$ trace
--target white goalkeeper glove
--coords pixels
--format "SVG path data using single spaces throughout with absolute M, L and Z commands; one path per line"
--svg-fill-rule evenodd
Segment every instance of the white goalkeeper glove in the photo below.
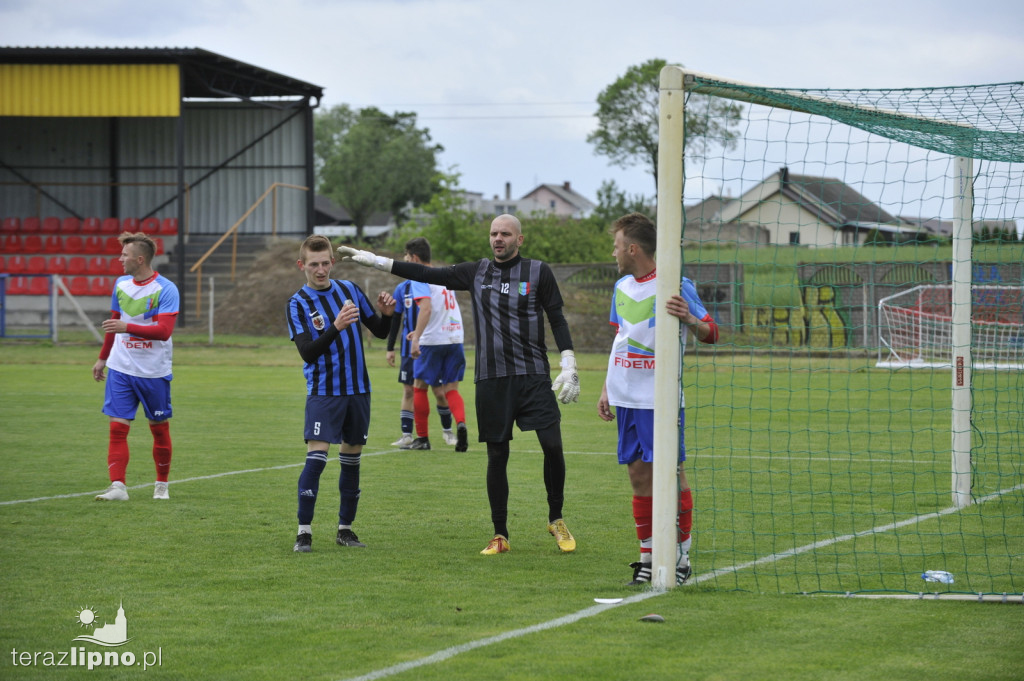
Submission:
M 561 403 L 566 404 L 570 402 L 577 402 L 580 392 L 580 388 L 575 357 L 573 350 L 565 350 L 561 352 L 561 360 L 560 364 L 562 368 L 561 372 L 552 384 L 552 389 L 557 393 L 557 397 Z
M 355 249 L 348 246 L 339 246 L 337 251 L 343 261 L 350 261 L 366 267 L 372 267 L 390 273 L 394 259 L 376 255 L 369 251 Z

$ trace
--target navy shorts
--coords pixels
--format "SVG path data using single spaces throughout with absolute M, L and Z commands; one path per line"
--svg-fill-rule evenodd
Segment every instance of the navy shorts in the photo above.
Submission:
M 639 409 L 623 407 L 615 407 L 615 413 L 618 430 L 618 463 L 623 464 L 629 464 L 638 459 L 649 463 L 653 462 L 654 409 Z M 678 441 L 679 445 L 678 462 L 684 462 L 686 458 L 683 430 L 685 422 L 684 417 L 684 412 L 681 408 L 679 415 Z
M 463 343 L 439 345 L 420 345 L 421 356 L 415 360 L 414 369 L 414 377 L 431 386 L 463 381 L 466 364 Z
M 337 444 L 341 443 L 358 446 L 364 445 L 367 441 L 370 418 L 370 393 L 347 396 L 307 396 L 305 411 L 305 422 L 304 437 L 307 442 L 311 440 Z
M 560 413 L 549 375 L 528 375 L 481 380 L 477 382 L 475 396 L 479 442 L 502 442 L 512 440 L 512 427 L 515 422 L 521 431 L 540 430 L 560 423 Z
M 171 418 L 172 413 L 170 389 L 171 377 L 153 378 L 136 377 L 109 368 L 105 384 L 105 400 L 102 411 L 107 416 L 131 421 L 136 418 L 138 408 L 140 403 L 148 420 L 159 422 Z
M 412 357 L 401 357 L 399 366 L 398 383 L 405 385 L 412 385 L 414 381 L 414 361 Z

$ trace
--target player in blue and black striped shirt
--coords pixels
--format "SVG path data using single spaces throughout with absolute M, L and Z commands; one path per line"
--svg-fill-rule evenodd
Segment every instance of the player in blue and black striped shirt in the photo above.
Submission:
M 303 359 L 307 388 L 304 435 L 307 445 L 306 462 L 298 482 L 298 513 L 299 529 L 294 550 L 301 553 L 311 551 L 311 529 L 321 474 L 326 466 L 329 444 L 338 443 L 341 467 L 339 486 L 341 494 L 337 543 L 344 546 L 365 546 L 351 530 L 358 504 L 361 451 L 367 440 L 370 417 L 370 382 L 365 362 L 360 323 L 378 338 L 387 338 L 395 305 L 394 298 L 385 290 L 378 295 L 379 317 L 361 289 L 351 281 L 330 279 L 330 272 L 334 262 L 331 242 L 325 237 L 313 234 L 301 245 L 298 266 L 306 275 L 307 284 L 291 297 L 286 309 L 289 333 Z

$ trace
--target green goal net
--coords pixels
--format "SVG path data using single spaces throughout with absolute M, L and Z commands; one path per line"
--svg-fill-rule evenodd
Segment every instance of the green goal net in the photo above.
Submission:
M 718 345 L 682 348 L 676 364 L 659 352 L 658 412 L 670 415 L 678 403 L 678 380 L 686 394 L 687 470 L 695 501 L 692 558 L 696 583 L 753 592 L 987 595 L 1024 592 L 1024 225 L 1024 83 L 917 89 L 801 90 L 753 86 L 667 67 L 662 73 L 658 212 L 660 281 L 681 274 L 692 279 L 723 334 Z M 655 572 L 671 559 L 671 544 L 671 505 L 674 462 L 660 455 L 655 439 Z M 743 107 L 729 134 L 699 118 L 723 109 L 709 104 L 715 97 Z M 927 570 L 952 574 L 952 583 L 925 581 Z M 689 132 L 715 130 L 716 139 Z M 925 355 L 929 361 L 896 361 Z M 667 314 L 656 323 L 672 327 Z

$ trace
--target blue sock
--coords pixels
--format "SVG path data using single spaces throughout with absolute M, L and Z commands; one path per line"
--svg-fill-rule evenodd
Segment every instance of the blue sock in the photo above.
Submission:
M 450 408 L 438 406 L 437 411 L 440 417 L 443 430 L 451 430 L 452 426 L 452 414 Z
M 352 525 L 355 519 L 360 495 L 359 483 L 360 471 L 360 454 L 339 454 L 339 459 L 341 463 L 341 470 L 339 478 L 340 503 L 339 514 L 339 525 Z
M 327 463 L 327 451 L 308 451 L 304 467 L 298 482 L 298 520 L 300 525 L 308 525 L 312 523 L 318 491 L 320 477 Z
M 414 422 L 414 415 L 412 411 L 406 410 L 400 410 L 400 414 L 401 432 L 412 435 Z

